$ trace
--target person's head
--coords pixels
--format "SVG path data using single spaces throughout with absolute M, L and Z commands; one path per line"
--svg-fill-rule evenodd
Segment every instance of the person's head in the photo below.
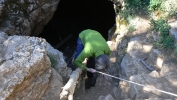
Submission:
M 103 54 L 95 58 L 95 69 L 98 70 L 103 70 L 108 68 L 110 63 L 109 58 L 107 55 Z

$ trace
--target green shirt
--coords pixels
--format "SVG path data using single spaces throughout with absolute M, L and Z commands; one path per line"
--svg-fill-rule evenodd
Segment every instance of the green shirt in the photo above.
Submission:
M 75 60 L 74 63 L 76 66 L 81 68 L 81 66 L 84 71 L 87 67 L 81 63 L 85 60 L 85 58 L 93 57 L 97 57 L 102 54 L 105 54 L 109 56 L 110 54 L 110 49 L 106 41 L 99 32 L 89 29 L 86 30 L 82 31 L 79 35 L 79 36 L 81 40 L 83 45 L 84 45 L 84 49 L 82 51 Z

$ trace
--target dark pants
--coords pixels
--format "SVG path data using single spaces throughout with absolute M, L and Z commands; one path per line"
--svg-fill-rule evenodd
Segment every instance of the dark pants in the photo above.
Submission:
M 89 57 L 87 61 L 87 62 L 86 66 L 89 68 L 91 68 L 95 69 L 95 58 L 93 57 Z M 87 77 L 90 78 L 94 78 L 94 74 L 90 72 L 87 71 Z
M 86 88 L 90 88 L 91 86 L 95 86 L 97 77 L 97 74 L 96 73 L 92 73 L 87 71 L 87 75 L 88 79 L 86 82 L 87 86 L 86 84 Z M 88 68 L 92 68 L 95 69 L 95 58 L 93 57 L 89 57 L 87 61 L 86 67 L 87 66 Z

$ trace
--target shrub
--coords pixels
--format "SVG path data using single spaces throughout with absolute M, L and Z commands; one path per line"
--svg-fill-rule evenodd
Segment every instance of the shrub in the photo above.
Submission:
M 159 41 L 156 42 L 159 42 L 155 44 L 158 44 L 160 46 L 161 46 L 165 48 L 174 48 L 174 38 L 173 37 L 169 35 L 169 31 L 170 27 L 166 22 L 164 19 L 161 19 L 157 20 L 151 20 L 151 24 L 155 27 L 156 30 L 160 32 L 160 35 L 161 37 Z
M 150 3 L 148 7 L 148 10 L 153 11 L 161 9 L 161 6 L 162 0 L 150 0 Z

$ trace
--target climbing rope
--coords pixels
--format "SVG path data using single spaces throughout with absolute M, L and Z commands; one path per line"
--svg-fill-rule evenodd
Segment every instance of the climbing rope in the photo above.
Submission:
M 111 75 L 98 71 L 95 72 L 102 74 L 103 75 L 109 76 L 113 78 L 117 79 L 130 83 L 140 86 L 148 88 L 152 90 L 158 91 L 163 93 L 171 95 L 177 97 L 177 94 L 176 94 L 169 92 L 158 89 L 154 88 L 155 87 L 146 86 L 142 84 L 141 84 L 131 81 L 117 77 Z

